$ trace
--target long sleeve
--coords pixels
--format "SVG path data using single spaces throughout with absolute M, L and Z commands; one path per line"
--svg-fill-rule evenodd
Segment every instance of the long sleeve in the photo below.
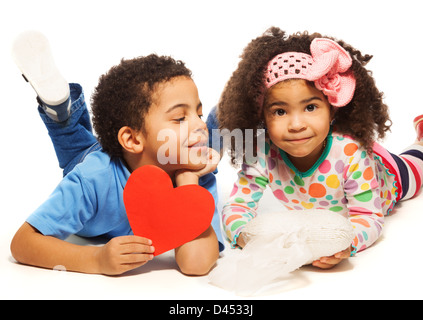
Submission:
M 381 187 L 387 185 L 380 163 L 361 152 L 356 152 L 350 159 L 350 164 L 344 168 L 344 190 L 349 212 L 349 218 L 355 231 L 356 236 L 353 242 L 356 251 L 360 251 L 369 247 L 381 236 L 384 225 L 384 218 L 383 207 L 389 202 L 387 195 L 392 190 L 382 190 Z
M 256 211 L 258 207 L 258 201 L 262 198 L 264 190 L 266 187 L 269 181 L 264 175 L 264 170 L 260 170 L 258 166 L 249 166 L 244 164 L 238 174 L 238 179 L 235 183 L 232 191 L 227 203 L 223 208 L 222 214 L 223 226 L 224 231 L 227 237 L 231 242 L 231 246 L 233 249 L 236 245 L 236 241 L 246 224 L 253 219 L 257 215 Z
M 222 212 L 223 227 L 227 237 L 232 243 L 232 247 L 236 246 L 237 239 L 247 223 L 256 217 L 259 200 L 261 199 L 267 185 L 281 204 L 281 208 L 274 208 L 274 211 L 318 209 L 333 211 L 349 219 L 353 226 L 356 236 L 352 244 L 355 248 L 354 252 L 363 250 L 373 244 L 382 234 L 384 223 L 384 217 L 394 205 L 396 196 L 395 178 L 390 174 L 381 161 L 372 154 L 368 154 L 358 143 L 349 137 L 336 133 L 329 137 L 327 146 L 320 158 L 307 172 L 299 172 L 290 160 L 287 154 L 282 151 L 267 138 L 264 150 L 259 150 L 257 163 L 253 165 L 243 165 L 229 199 Z

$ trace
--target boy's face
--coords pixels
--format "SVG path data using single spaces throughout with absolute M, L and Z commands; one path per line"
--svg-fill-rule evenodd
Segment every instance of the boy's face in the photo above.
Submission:
M 197 88 L 193 80 L 187 77 L 182 76 L 174 78 L 167 82 L 162 83 L 158 85 L 153 95 L 153 102 L 145 118 L 144 143 L 144 147 L 142 153 L 142 160 L 143 164 L 152 164 L 160 167 L 169 173 L 182 169 L 199 170 L 205 167 L 207 160 L 207 151 L 208 133 L 206 124 L 202 120 L 202 105 L 199 97 Z

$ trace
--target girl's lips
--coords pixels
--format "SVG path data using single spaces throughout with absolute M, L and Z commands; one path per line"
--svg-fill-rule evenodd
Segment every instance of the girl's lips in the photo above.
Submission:
M 290 143 L 299 144 L 304 143 L 310 140 L 311 138 L 312 137 L 306 137 L 308 138 L 294 139 L 285 140 Z

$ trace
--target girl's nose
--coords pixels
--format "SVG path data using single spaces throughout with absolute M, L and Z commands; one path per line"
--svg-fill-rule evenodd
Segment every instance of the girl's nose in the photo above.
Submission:
M 292 115 L 290 118 L 288 130 L 296 132 L 298 131 L 302 131 L 307 128 L 304 120 L 300 115 Z

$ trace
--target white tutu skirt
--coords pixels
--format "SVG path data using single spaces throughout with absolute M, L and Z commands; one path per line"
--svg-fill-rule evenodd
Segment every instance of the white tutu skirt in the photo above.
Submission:
M 314 261 L 326 256 L 331 256 L 348 248 L 355 237 L 352 226 L 348 219 L 337 213 L 326 210 L 306 210 L 302 211 L 289 211 L 261 214 L 247 224 L 242 235 L 247 243 L 243 249 L 228 249 L 224 251 L 224 256 L 218 260 L 217 265 L 208 276 L 211 284 L 244 296 L 250 296 L 279 281 L 283 281 L 295 270 Z

